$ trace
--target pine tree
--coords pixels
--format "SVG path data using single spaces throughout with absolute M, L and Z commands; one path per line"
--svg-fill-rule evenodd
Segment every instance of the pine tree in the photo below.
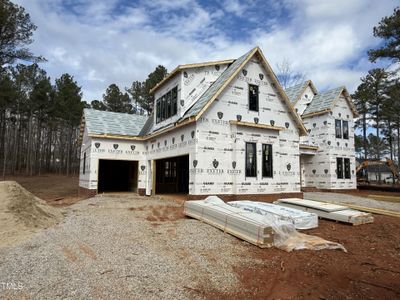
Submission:
M 31 22 L 29 14 L 25 12 L 25 9 L 21 6 L 14 4 L 10 1 L 6 0 L 0 0 L 0 69 L 6 64 L 12 64 L 17 60 L 31 61 L 35 62 L 45 60 L 41 57 L 34 56 L 30 50 L 23 46 L 30 45 L 33 41 L 32 36 L 37 27 Z
M 132 113 L 132 105 L 130 104 L 130 100 L 128 94 L 126 93 L 122 93 L 119 88 L 116 84 L 111 84 L 107 89 L 105 94 L 103 94 L 103 101 L 108 111 L 126 113 Z
M 384 17 L 379 23 L 379 25 L 373 28 L 374 36 L 383 39 L 384 45 L 377 49 L 373 49 L 368 52 L 370 60 L 373 62 L 380 58 L 386 58 L 390 59 L 394 62 L 400 62 L 400 8 L 396 7 L 392 15 L 388 17 Z

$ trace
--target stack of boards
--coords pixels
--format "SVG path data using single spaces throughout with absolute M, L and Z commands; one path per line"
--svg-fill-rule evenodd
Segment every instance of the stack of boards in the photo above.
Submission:
M 296 229 L 303 230 L 310 229 L 318 227 L 318 216 L 317 214 L 300 210 L 269 203 L 262 202 L 246 201 L 233 201 L 227 203 L 234 207 L 239 208 L 243 210 L 256 213 L 265 216 L 271 220 L 275 223 L 280 223 L 281 221 L 288 222 L 292 223 Z
M 263 248 L 268 248 L 273 246 L 274 238 L 274 233 L 271 227 L 263 221 L 263 216 L 237 208 L 228 205 L 219 199 L 219 201 L 209 201 L 205 200 L 193 201 L 185 201 L 184 210 L 185 215 L 192 217 L 218 228 L 228 233 L 260 247 Z
M 370 213 L 361 212 L 356 210 L 350 209 L 345 206 L 322 202 L 297 198 L 288 198 L 284 199 L 280 199 L 274 202 L 274 203 L 285 207 L 297 209 L 317 214 L 321 218 L 333 220 L 352 224 L 353 225 L 359 225 L 369 223 L 373 223 L 374 219 Z

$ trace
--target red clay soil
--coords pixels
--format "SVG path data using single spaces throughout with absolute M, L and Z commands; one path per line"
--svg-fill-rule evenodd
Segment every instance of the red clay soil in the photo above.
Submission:
M 240 298 L 263 299 L 400 299 L 400 219 L 395 217 L 375 216 L 375 223 L 358 226 L 354 226 L 322 220 L 318 228 L 306 232 L 345 245 L 347 253 L 335 250 L 326 250 L 318 251 L 302 250 L 289 253 L 276 249 L 262 249 L 248 244 L 248 251 L 244 254 L 261 260 L 262 264 L 234 270 L 240 279 L 241 285 L 229 295 L 219 294 L 212 291 L 205 296 L 210 299 L 236 299 Z

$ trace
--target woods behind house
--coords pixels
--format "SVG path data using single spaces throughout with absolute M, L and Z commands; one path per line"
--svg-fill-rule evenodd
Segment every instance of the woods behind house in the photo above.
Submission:
M 36 28 L 25 9 L 7 0 L 0 0 L 0 166 L 2 174 L 23 174 L 32 175 L 47 172 L 54 172 L 66 174 L 77 173 L 79 169 L 79 128 L 83 108 L 88 107 L 103 110 L 127 113 L 150 114 L 153 109 L 153 96 L 148 92 L 167 75 L 167 68 L 158 65 L 143 81 L 134 80 L 130 87 L 125 87 L 123 91 L 115 84 L 110 84 L 103 95 L 103 99 L 94 100 L 89 103 L 82 100 L 83 95 L 79 84 L 71 74 L 64 74 L 52 80 L 41 66 L 45 66 L 45 58 L 34 54 L 26 47 L 33 42 L 32 35 Z M 390 62 L 389 67 L 371 69 L 363 79 L 353 96 L 360 114 L 357 125 L 361 134 L 356 137 L 356 151 L 364 158 L 382 159 L 385 155 L 400 162 L 400 86 L 398 70 L 400 59 L 400 11 L 397 7 L 391 16 L 385 17 L 373 30 L 375 36 L 383 41 L 381 48 L 369 50 L 370 61 L 382 60 Z M 278 77 L 286 87 L 301 77 L 299 74 L 287 74 L 287 68 L 278 68 Z

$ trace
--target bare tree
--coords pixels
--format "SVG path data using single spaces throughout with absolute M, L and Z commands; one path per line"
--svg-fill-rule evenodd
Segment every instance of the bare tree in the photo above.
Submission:
M 276 65 L 277 71 L 277 76 L 280 83 L 284 89 L 286 89 L 297 84 L 304 82 L 306 79 L 306 75 L 303 73 L 294 71 L 293 68 L 292 63 L 289 59 L 285 58 L 284 58 L 281 62 Z

